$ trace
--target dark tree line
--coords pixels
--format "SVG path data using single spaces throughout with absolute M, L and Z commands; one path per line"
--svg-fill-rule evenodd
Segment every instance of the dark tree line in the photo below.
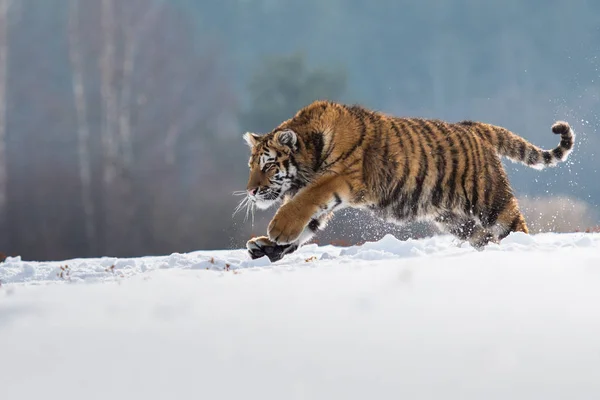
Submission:
M 234 163 L 244 146 L 238 142 L 237 105 L 218 43 L 205 42 L 199 45 L 193 39 L 192 21 L 180 10 L 165 3 L 140 0 L 70 0 L 61 7 L 40 6 L 40 2 L 23 0 L 17 7 L 8 10 L 9 18 L 19 22 L 8 26 L 8 40 L 0 31 L 0 46 L 8 47 L 7 113 L 5 141 L 0 127 L 0 142 L 6 145 L 6 161 L 7 183 L 5 211 L 7 218 L 1 229 L 6 235 L 0 244 L 3 251 L 32 259 L 101 255 L 134 255 L 184 251 L 227 244 L 234 200 L 230 195 L 242 181 Z M 0 112 L 3 108 L 2 87 L 0 83 Z M 0 50 L 0 73 L 3 54 Z

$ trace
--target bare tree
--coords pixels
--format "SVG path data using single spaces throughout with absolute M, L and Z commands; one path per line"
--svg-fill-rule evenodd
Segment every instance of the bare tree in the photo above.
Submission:
M 148 5 L 148 2 L 144 1 L 137 4 L 130 0 L 127 4 L 121 4 L 126 8 L 120 11 L 127 18 L 121 22 L 123 33 L 122 77 L 120 84 L 121 89 L 119 100 L 119 142 L 124 166 L 126 169 L 130 168 L 133 160 L 131 115 L 132 101 L 133 75 L 136 57 L 137 52 L 141 41 L 146 35 L 148 31 L 154 27 L 157 22 L 164 3 L 152 2 Z M 148 9 L 144 9 L 144 6 L 148 6 Z
M 70 61 L 72 69 L 72 80 L 75 106 L 77 117 L 77 133 L 79 172 L 81 188 L 81 198 L 84 214 L 84 222 L 87 245 L 93 255 L 96 251 L 95 247 L 96 241 L 95 208 L 92 196 L 91 167 L 91 163 L 89 147 L 89 139 L 90 133 L 89 124 L 87 118 L 87 110 L 82 61 L 81 49 L 79 41 L 79 10 L 78 6 L 79 0 L 70 0 L 69 5 L 69 27 L 68 32 Z
M 101 13 L 102 35 L 103 40 L 102 53 L 100 60 L 101 84 L 102 105 L 104 113 L 104 118 L 102 122 L 102 133 L 105 161 L 103 175 L 104 183 L 107 190 L 110 190 L 110 186 L 116 174 L 116 166 L 118 150 L 115 136 L 117 117 L 117 98 L 115 94 L 114 84 L 115 76 L 115 55 L 116 51 L 115 34 L 116 34 L 115 23 L 114 0 L 102 0 L 101 5 L 102 9 Z
M 7 124 L 6 120 L 7 98 L 7 79 L 9 42 L 8 35 L 9 31 L 8 24 L 8 13 L 10 0 L 0 0 L 0 231 L 4 232 L 8 231 L 7 222 L 7 208 L 8 178 L 6 152 L 6 132 Z M 4 236 L 0 242 L 6 243 Z
M 12 226 L 10 247 L 0 249 L 30 259 L 61 259 L 78 256 L 126 256 L 186 251 L 228 242 L 230 234 L 222 224 L 229 224 L 236 199 L 231 194 L 244 179 L 235 162 L 248 149 L 239 141 L 236 106 L 221 46 L 217 43 L 196 40 L 194 23 L 184 11 L 168 2 L 151 0 L 67 0 L 60 9 L 30 0 L 11 5 L 11 65 L 19 65 L 19 74 L 11 74 L 10 95 L 10 137 L 8 153 L 10 178 L 9 205 Z M 14 24 L 15 6 L 23 7 L 22 24 Z M 54 76 L 68 77 L 71 87 L 65 92 L 62 82 L 56 84 Z
M 102 173 L 103 187 L 102 197 L 103 201 L 102 228 L 102 240 L 106 251 L 114 251 L 115 246 L 123 235 L 121 230 L 126 229 L 121 220 L 119 203 L 124 186 L 115 184 L 115 179 L 122 176 L 122 160 L 119 156 L 118 127 L 118 99 L 116 87 L 117 71 L 117 24 L 114 0 L 101 0 L 101 53 L 99 60 L 101 101 L 102 109 L 101 133 L 103 153 Z

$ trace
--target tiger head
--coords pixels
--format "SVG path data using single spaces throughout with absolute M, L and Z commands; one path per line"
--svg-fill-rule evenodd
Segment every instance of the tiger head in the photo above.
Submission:
M 292 194 L 297 188 L 296 184 L 298 171 L 294 156 L 298 146 L 297 136 L 294 131 L 287 129 L 285 130 L 277 130 L 266 135 L 261 136 L 251 133 L 245 133 L 244 138 L 251 149 L 251 154 L 248 165 L 250 170 L 246 193 L 248 201 L 260 209 L 266 209 L 282 200 L 286 194 Z

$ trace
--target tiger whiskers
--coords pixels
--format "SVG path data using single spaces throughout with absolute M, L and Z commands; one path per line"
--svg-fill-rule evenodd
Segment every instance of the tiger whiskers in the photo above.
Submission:
M 245 196 L 239 203 L 233 212 L 232 217 L 239 213 L 242 209 L 246 208 L 244 222 L 247 222 L 251 215 L 252 226 L 254 226 L 254 220 L 255 204 L 249 196 Z M 248 194 L 244 191 L 240 191 L 238 192 L 234 192 L 233 194 L 238 196 L 244 194 Z
M 254 224 L 254 217 L 255 203 L 252 201 L 248 201 L 246 207 L 246 214 L 244 220 L 245 223 L 248 219 L 250 215 L 251 217 L 251 225 L 253 228 Z
M 235 209 L 232 215 L 233 218 L 239 211 L 241 211 L 244 207 L 248 207 L 248 203 L 250 202 L 250 198 L 247 196 L 241 200 Z

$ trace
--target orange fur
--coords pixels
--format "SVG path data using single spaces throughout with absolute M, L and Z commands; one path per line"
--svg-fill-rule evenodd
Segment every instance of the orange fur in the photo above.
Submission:
M 266 135 L 247 134 L 246 139 L 251 147 L 249 190 L 265 190 L 271 198 L 276 194 L 283 203 L 270 223 L 267 234 L 273 246 L 298 246 L 323 226 L 332 213 L 343 206 L 369 209 L 384 219 L 399 222 L 427 219 L 436 222 L 440 228 L 470 242 L 475 248 L 481 248 L 491 240 L 497 242 L 513 231 L 529 232 L 500 161 L 501 155 L 538 169 L 566 159 L 573 146 L 574 134 L 566 122 L 558 122 L 553 127 L 553 132 L 561 135 L 560 146 L 550 151 L 542 150 L 504 128 L 478 122 L 467 121 L 456 123 L 418 118 L 399 118 L 363 108 L 325 101 L 317 101 L 304 108 Z M 277 179 L 284 180 L 282 187 L 270 188 Z M 257 204 L 265 204 L 269 201 L 256 197 Z

